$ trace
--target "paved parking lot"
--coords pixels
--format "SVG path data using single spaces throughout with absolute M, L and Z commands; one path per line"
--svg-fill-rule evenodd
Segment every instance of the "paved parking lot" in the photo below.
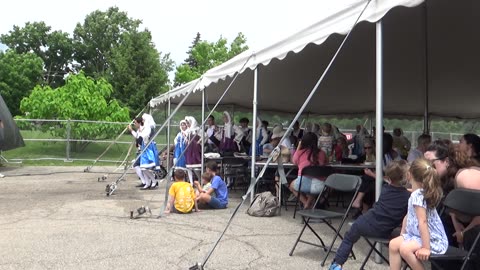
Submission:
M 0 269 L 186 269 L 198 262 L 202 261 L 226 224 L 234 208 L 240 201 L 241 192 L 232 192 L 228 210 L 207 210 L 186 215 L 173 214 L 160 218 L 156 218 L 164 201 L 165 183 L 154 191 L 142 191 L 134 187 L 138 182 L 132 170 L 113 195 L 106 198 L 104 190 L 106 184 L 117 179 L 118 175 L 110 174 L 106 182 L 98 182 L 97 178 L 114 169 L 106 167 L 93 168 L 93 172 L 83 173 L 84 167 L 27 167 L 8 165 L 0 168 L 5 177 L 0 179 Z M 283 211 L 281 216 L 270 218 L 255 218 L 245 214 L 246 206 L 242 206 L 231 226 L 208 262 L 204 269 L 327 269 L 332 259 L 328 258 L 326 267 L 319 266 L 324 254 L 320 248 L 299 244 L 293 256 L 287 256 L 301 228 L 300 220 L 292 218 L 293 211 Z M 366 244 L 361 240 L 355 248 L 357 260 L 348 260 L 345 269 L 358 269 L 366 253 Z M 147 205 L 154 211 L 154 217 L 147 216 L 133 220 L 129 219 L 130 211 L 143 205 Z M 319 224 L 315 224 L 327 241 L 331 240 L 329 229 Z M 367 269 L 388 269 L 385 265 L 369 261 Z

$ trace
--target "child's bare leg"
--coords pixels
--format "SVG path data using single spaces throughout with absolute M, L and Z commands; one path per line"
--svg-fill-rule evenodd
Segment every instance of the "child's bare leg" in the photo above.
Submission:
M 361 208 L 364 196 L 365 196 L 365 193 L 363 192 L 358 192 L 358 193 L 352 205 L 352 207 L 357 208 Z
M 412 269 L 413 270 L 424 270 L 423 263 L 416 257 L 415 252 L 421 248 L 421 245 L 417 242 L 413 240 L 406 242 L 404 242 L 400 247 L 400 252 L 401 256 L 408 264 Z
M 400 253 L 400 247 L 404 240 L 403 236 L 399 236 L 391 240 L 389 244 L 389 253 L 390 269 L 393 270 L 400 270 L 402 261 Z

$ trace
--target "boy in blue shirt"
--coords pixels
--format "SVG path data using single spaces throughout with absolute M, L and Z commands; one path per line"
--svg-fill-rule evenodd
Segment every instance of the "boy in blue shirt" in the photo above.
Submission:
M 409 167 L 405 160 L 392 161 L 387 167 L 385 171 L 386 179 L 390 184 L 384 184 L 379 199 L 369 211 L 358 218 L 353 224 L 350 229 L 346 234 L 329 269 L 332 270 L 341 270 L 348 257 L 352 250 L 354 244 L 359 240 L 361 236 L 384 238 L 389 238 L 393 230 L 401 224 L 407 212 L 408 200 L 410 196 L 410 192 L 402 186 L 402 181 L 406 179 Z
M 202 190 L 199 182 L 195 180 L 194 184 L 197 189 L 202 191 L 199 195 L 197 200 L 200 208 L 205 208 L 222 209 L 227 207 L 228 201 L 228 190 L 227 186 L 220 176 L 217 175 L 218 166 L 215 161 L 209 161 L 206 165 L 206 172 L 213 175 L 210 188 L 207 190 Z M 214 192 L 216 195 L 214 198 L 212 195 Z

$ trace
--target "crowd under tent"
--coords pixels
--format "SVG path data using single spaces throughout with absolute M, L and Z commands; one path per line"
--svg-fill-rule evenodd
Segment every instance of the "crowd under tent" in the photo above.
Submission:
M 222 105 L 230 104 L 240 107 L 252 108 L 254 127 L 258 110 L 298 113 L 303 113 L 323 115 L 348 116 L 376 115 L 376 125 L 382 125 L 383 116 L 424 119 L 424 131 L 428 131 L 428 120 L 433 118 L 478 119 L 480 115 L 477 105 L 480 95 L 477 89 L 480 85 L 476 64 L 480 62 L 480 36 L 476 34 L 480 18 L 480 2 L 472 0 L 364 0 L 348 6 L 338 1 L 339 11 L 296 33 L 285 39 L 258 50 L 249 50 L 208 71 L 200 78 L 170 91 L 150 101 L 150 106 L 155 107 L 164 104 L 178 104 L 200 106 L 215 104 L 228 87 L 228 92 L 221 100 Z M 377 170 L 377 194 L 378 196 L 382 179 L 381 170 Z M 381 130 L 377 129 L 378 145 L 382 145 Z M 315 93 L 308 104 L 301 110 L 310 93 Z M 382 168 L 381 159 L 377 159 L 377 168 Z M 377 157 L 383 154 L 378 146 L 376 151 Z M 348 33 L 348 39 L 342 43 Z M 188 94 L 188 99 L 181 100 Z

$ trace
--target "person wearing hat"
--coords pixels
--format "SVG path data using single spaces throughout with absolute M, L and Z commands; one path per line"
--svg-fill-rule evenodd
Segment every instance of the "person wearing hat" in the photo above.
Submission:
M 284 134 L 283 125 L 281 124 L 275 124 L 274 127 L 272 131 L 272 135 L 270 143 L 264 145 L 263 150 L 264 154 L 268 154 L 278 145 L 279 145 L 280 141 Z M 292 148 L 292 144 L 287 135 L 284 140 L 281 143 L 281 148 L 291 149 Z

